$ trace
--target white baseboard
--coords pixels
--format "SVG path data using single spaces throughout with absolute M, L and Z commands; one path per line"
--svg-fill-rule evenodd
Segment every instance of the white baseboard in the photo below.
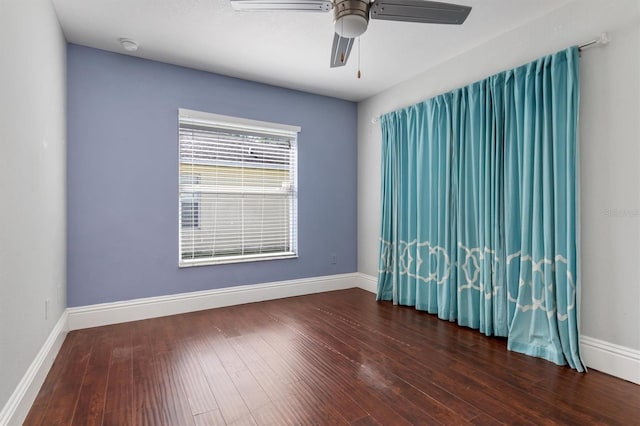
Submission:
M 583 335 L 581 338 L 581 355 L 586 366 L 610 375 L 638 384 L 640 384 L 640 350 L 636 350 L 618 345 L 608 342 Z
M 139 299 L 80 307 L 68 308 L 68 329 L 73 330 L 152 318 L 234 305 L 256 302 L 357 287 L 358 277 L 357 273 L 346 274 L 300 279 L 262 284 L 239 286 L 210 290 Z
M 357 286 L 362 289 L 370 292 L 376 294 L 377 292 L 377 278 L 373 276 L 367 274 L 361 273 L 357 273 Z
M 0 413 L 0 425 L 19 425 L 23 423 L 61 347 L 67 332 L 67 313 L 65 310 L 59 319 L 45 342 Z

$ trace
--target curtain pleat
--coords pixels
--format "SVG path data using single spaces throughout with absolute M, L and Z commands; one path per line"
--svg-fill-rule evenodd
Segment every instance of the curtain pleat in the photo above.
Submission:
M 487 334 L 508 337 L 508 349 L 539 357 L 583 371 L 579 353 L 577 313 L 577 274 L 578 156 L 577 133 L 579 96 L 578 50 L 574 47 L 439 96 L 382 117 L 382 190 L 380 255 L 377 299 L 411 306 Z

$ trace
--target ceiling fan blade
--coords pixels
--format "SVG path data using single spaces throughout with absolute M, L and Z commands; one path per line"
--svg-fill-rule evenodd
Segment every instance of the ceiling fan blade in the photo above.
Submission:
M 334 33 L 334 36 L 331 54 L 330 66 L 331 68 L 340 67 L 346 65 L 348 58 L 352 48 L 354 42 L 354 38 L 346 38 L 342 37 L 336 33 Z
M 421 0 L 376 0 L 371 7 L 370 19 L 374 19 L 439 24 L 455 24 L 460 25 L 465 21 L 472 8 L 468 6 Z
M 288 11 L 311 12 L 328 12 L 333 8 L 331 0 L 231 0 L 230 2 L 233 9 L 241 11 Z

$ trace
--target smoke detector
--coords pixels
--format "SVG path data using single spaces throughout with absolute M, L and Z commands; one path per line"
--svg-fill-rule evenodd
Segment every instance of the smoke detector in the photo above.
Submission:
M 124 49 L 129 52 L 133 52 L 137 51 L 138 47 L 138 43 L 135 41 L 130 39 L 124 38 L 123 38 L 118 39 L 118 40 Z

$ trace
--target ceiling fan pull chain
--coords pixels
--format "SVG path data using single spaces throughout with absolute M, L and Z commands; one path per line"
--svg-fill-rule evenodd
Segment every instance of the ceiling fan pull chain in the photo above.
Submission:
M 343 50 L 341 53 L 341 63 L 344 63 L 345 61 L 345 54 Z M 344 20 L 341 20 L 341 25 L 342 27 L 341 32 L 344 33 Z
M 361 41 L 360 42 L 360 37 L 358 37 L 358 65 L 357 78 L 359 79 L 361 78 L 360 63 L 360 53 L 361 49 L 360 45 Z

